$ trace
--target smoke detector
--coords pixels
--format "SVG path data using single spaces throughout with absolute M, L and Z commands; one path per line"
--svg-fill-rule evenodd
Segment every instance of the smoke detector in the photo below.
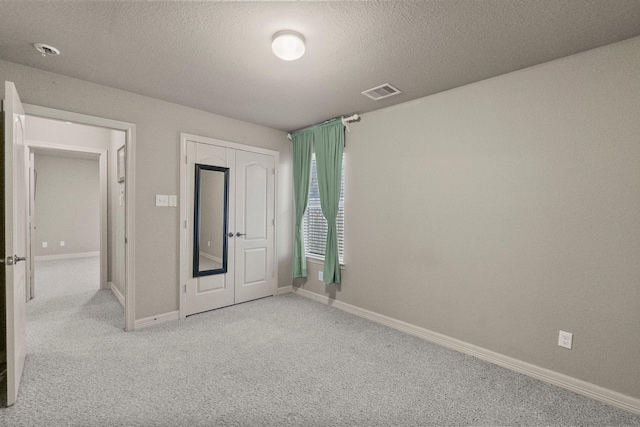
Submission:
M 399 94 L 402 92 L 391 85 L 387 83 L 382 85 L 381 85 L 365 91 L 361 92 L 364 95 L 376 101 L 382 99 L 395 95 Z
M 56 56 L 60 55 L 60 51 L 56 48 L 52 46 L 45 44 L 41 43 L 37 43 L 33 45 L 43 57 L 50 56 Z

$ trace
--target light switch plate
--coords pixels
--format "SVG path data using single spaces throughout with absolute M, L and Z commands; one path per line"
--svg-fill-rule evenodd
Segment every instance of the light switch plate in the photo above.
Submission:
M 167 195 L 156 195 L 156 206 L 160 207 L 163 206 L 168 206 L 169 202 L 169 196 Z
M 169 195 L 169 206 L 172 207 L 177 207 L 177 196 L 175 195 Z

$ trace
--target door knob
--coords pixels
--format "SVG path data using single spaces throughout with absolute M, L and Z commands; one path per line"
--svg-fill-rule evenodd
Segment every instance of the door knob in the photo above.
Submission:
M 240 232 L 236 233 L 236 235 L 237 237 L 244 236 L 247 234 L 239 233 Z
M 14 263 L 21 262 L 19 261 L 24 261 L 28 258 L 24 257 L 20 257 L 16 255 L 14 255 Z
M 234 233 L 233 232 L 229 232 L 228 235 L 228 237 L 234 237 Z

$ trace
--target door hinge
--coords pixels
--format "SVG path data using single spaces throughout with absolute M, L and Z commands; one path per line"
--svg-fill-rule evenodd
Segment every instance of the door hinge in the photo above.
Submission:
M 184 223 L 184 227 L 186 230 L 187 226 L 187 220 L 185 220 Z
M 188 156 L 185 156 L 185 164 L 188 164 Z
M 272 219 L 272 225 L 275 226 L 275 219 Z
M 184 284 L 184 293 L 187 293 L 187 286 L 188 285 Z

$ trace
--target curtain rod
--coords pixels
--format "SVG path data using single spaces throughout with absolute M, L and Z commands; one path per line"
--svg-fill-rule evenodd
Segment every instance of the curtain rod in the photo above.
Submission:
M 342 116 L 341 119 L 343 124 L 347 130 L 348 132 L 349 130 L 347 123 L 360 122 L 361 118 L 358 114 L 354 114 L 351 116 L 346 117 Z M 335 119 L 331 119 L 319 124 L 314 125 L 298 130 L 299 131 L 307 130 L 328 122 Z M 292 140 L 291 133 L 287 133 L 287 137 L 291 142 Z

